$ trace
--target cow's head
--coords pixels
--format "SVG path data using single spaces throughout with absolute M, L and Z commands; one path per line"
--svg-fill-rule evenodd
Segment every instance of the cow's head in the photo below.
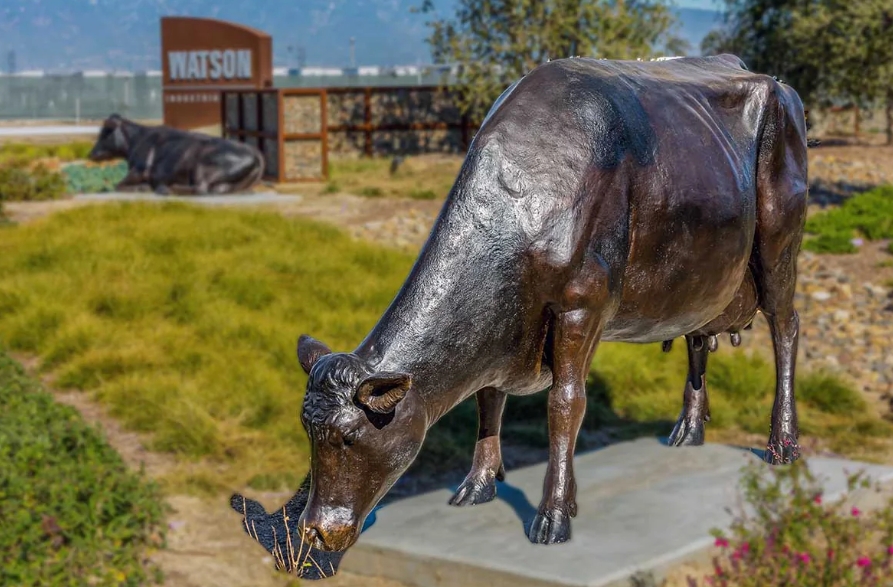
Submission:
M 118 158 L 127 157 L 129 148 L 128 141 L 124 127 L 124 119 L 117 114 L 113 114 L 105 120 L 102 126 L 97 140 L 88 156 L 89 160 L 98 162 Z
M 427 423 L 423 402 L 413 389 L 411 375 L 404 373 L 376 372 L 362 359 L 351 353 L 333 353 L 323 344 L 305 335 L 298 341 L 298 356 L 301 366 L 309 376 L 301 417 L 311 441 L 311 490 L 298 526 L 305 542 L 320 550 L 344 551 L 356 541 L 366 518 L 373 508 L 417 456 L 425 436 Z

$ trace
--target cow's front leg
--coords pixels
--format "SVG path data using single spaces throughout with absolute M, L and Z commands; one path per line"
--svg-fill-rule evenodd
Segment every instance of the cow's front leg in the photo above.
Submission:
M 531 542 L 541 544 L 563 543 L 571 538 L 571 518 L 577 514 L 576 485 L 573 472 L 573 456 L 578 433 L 583 421 L 586 405 L 585 381 L 601 331 L 601 316 L 589 310 L 582 309 L 559 314 L 555 321 L 553 357 L 553 384 L 548 396 L 549 458 L 544 484 L 543 496 L 536 515 L 528 532 Z
M 135 168 L 131 168 L 122 180 L 116 185 L 115 190 L 119 192 L 136 192 L 147 191 L 149 186 L 145 182 L 144 174 Z
M 709 348 L 707 337 L 701 336 L 686 336 L 689 367 L 684 393 L 682 412 L 669 438 L 669 446 L 703 445 L 705 433 L 704 424 L 710 420 L 709 406 L 705 375 Z
M 489 502 L 496 497 L 496 480 L 504 481 L 505 473 L 501 454 L 500 433 L 503 410 L 506 402 L 506 394 L 493 388 L 486 388 L 477 392 L 476 396 L 479 418 L 478 438 L 475 448 L 472 469 L 449 502 L 453 506 L 474 505 Z

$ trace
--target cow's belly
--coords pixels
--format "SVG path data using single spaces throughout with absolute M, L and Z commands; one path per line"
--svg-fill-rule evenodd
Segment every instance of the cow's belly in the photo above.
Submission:
M 602 340 L 645 343 L 672 339 L 694 331 L 721 315 L 735 298 L 745 278 L 752 249 L 755 226 L 755 196 L 749 192 L 723 198 L 720 205 L 698 207 L 696 212 L 682 210 L 668 221 L 664 212 L 634 222 L 629 256 L 624 271 L 623 288 L 619 306 L 603 332 Z

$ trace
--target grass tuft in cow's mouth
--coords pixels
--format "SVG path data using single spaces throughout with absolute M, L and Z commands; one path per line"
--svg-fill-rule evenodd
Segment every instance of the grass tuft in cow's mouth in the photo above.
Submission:
M 273 556 L 276 569 L 309 580 L 317 580 L 331 577 L 336 574 L 344 553 L 319 550 L 301 540 L 298 522 L 306 505 L 310 484 L 309 472 L 295 495 L 282 507 L 269 514 L 261 504 L 236 493 L 231 497 L 230 504 L 233 509 L 243 516 L 243 527 L 248 535 L 260 544 Z

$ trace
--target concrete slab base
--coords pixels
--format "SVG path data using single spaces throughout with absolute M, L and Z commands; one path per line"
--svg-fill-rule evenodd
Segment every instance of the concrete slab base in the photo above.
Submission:
M 741 470 L 749 461 L 763 462 L 750 451 L 721 444 L 671 449 L 652 437 L 615 445 L 576 457 L 578 515 L 573 521 L 571 541 L 547 546 L 530 544 L 524 532 L 535 514 L 542 492 L 545 463 L 509 472 L 505 483 L 498 483 L 498 498 L 487 504 L 458 509 L 447 504 L 452 487 L 392 503 L 375 511 L 357 544 L 347 552 L 339 569 L 353 573 L 387 578 L 418 587 L 476 586 L 505 587 L 629 587 L 629 577 L 640 571 L 653 571 L 658 578 L 671 566 L 702 556 L 715 540 L 708 534 L 712 528 L 727 528 L 732 519 L 726 508 L 736 508 Z M 893 482 L 893 468 L 828 458 L 810 458 L 807 465 L 823 480 L 828 500 L 846 491 L 846 474 L 864 470 L 874 481 Z
M 250 205 L 300 202 L 303 198 L 298 195 L 281 195 L 275 192 L 223 195 L 191 196 L 163 196 L 152 193 L 134 193 L 108 192 L 95 194 L 79 194 L 74 196 L 73 200 L 100 201 L 124 201 L 183 202 L 201 205 Z

